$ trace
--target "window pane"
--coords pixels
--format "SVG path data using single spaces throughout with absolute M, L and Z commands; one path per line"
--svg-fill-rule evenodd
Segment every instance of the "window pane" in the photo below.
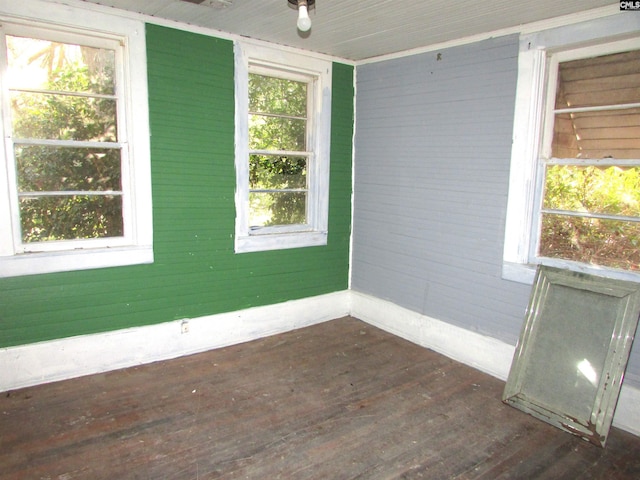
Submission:
M 15 149 L 18 179 L 18 188 L 20 192 L 50 191 L 103 191 L 108 190 L 121 191 L 121 169 L 120 150 L 112 149 L 71 148 L 33 145 L 25 146 L 17 145 Z
M 640 223 L 597 219 L 591 219 L 548 214 L 544 214 L 542 219 L 541 242 L 539 256 L 546 257 L 571 260 L 608 267 L 618 268 L 628 270 L 640 270 Z
M 24 197 L 20 199 L 20 213 L 22 233 L 22 241 L 26 243 L 43 241 L 85 239 L 123 236 L 122 200 L 121 196 L 47 196 L 45 197 Z
M 266 113 L 299 117 L 306 117 L 307 107 L 307 84 L 302 82 L 255 74 L 249 74 L 249 111 L 255 113 Z
M 14 138 L 23 138 L 48 139 L 87 141 L 117 141 L 116 116 L 116 101 L 112 99 L 35 93 L 15 93 L 11 94 L 11 102 Z
M 43 192 L 37 195 L 20 195 L 19 212 L 23 242 L 31 242 L 123 236 L 123 201 L 121 195 L 51 195 L 63 191 L 121 191 L 121 158 L 119 149 L 79 148 L 21 144 L 19 138 L 74 141 L 117 142 L 117 109 L 115 75 L 115 50 L 13 36 L 6 36 L 8 65 L 6 78 L 10 93 L 9 97 L 12 119 L 12 136 L 16 140 L 14 154 L 19 192 Z
M 547 167 L 544 200 L 544 208 L 549 209 L 631 216 L 640 216 L 640 167 L 620 167 L 574 166 L 554 165 Z
M 640 101 L 640 51 L 633 51 L 559 63 L 556 103 L 556 109 L 594 106 L 615 105 L 632 103 Z
M 552 146 L 552 156 L 556 158 L 570 158 L 593 159 L 611 158 L 624 159 L 640 159 L 640 109 L 613 110 L 573 113 L 562 113 L 555 116 L 553 141 Z
M 254 227 L 278 225 L 306 224 L 306 206 L 307 194 L 303 192 L 252 192 L 249 195 L 249 226 Z
M 107 94 L 115 94 L 115 54 L 113 50 L 27 38 L 12 36 L 7 36 L 8 71 L 7 76 L 10 89 L 42 89 L 69 92 L 77 92 Z
M 252 155 L 250 157 L 250 189 L 303 189 L 307 187 L 306 157 L 291 157 Z
M 306 120 L 295 119 L 260 115 L 250 115 L 249 122 L 249 148 L 253 150 L 274 150 L 305 151 L 306 147 Z

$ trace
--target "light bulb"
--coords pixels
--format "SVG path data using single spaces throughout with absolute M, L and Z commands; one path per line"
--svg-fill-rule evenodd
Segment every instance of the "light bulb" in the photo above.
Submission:
M 297 22 L 297 27 L 300 31 L 304 32 L 308 31 L 311 27 L 311 20 L 308 14 L 308 10 L 306 5 L 299 5 L 298 10 L 299 14 Z

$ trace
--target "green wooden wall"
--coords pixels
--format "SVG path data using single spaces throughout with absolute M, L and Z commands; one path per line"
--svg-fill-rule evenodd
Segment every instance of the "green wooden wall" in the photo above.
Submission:
M 328 246 L 234 255 L 235 187 L 234 154 L 234 63 L 233 42 L 155 25 L 147 25 L 147 38 L 153 195 L 155 260 L 153 264 L 0 279 L 0 348 L 58 338 L 209 315 L 348 289 L 349 245 L 351 214 L 351 168 L 353 121 L 353 67 L 337 63 L 333 67 L 333 86 L 329 233 Z

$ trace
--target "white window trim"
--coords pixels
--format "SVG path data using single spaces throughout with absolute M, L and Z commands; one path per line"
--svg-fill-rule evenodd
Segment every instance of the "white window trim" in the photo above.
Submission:
M 332 62 L 298 53 L 245 42 L 235 42 L 235 102 L 236 108 L 235 131 L 235 156 L 236 182 L 235 203 L 236 209 L 235 252 L 239 253 L 327 245 L 329 187 L 331 108 L 331 84 Z M 278 69 L 316 78 L 313 98 L 314 110 L 313 117 L 310 121 L 315 127 L 315 132 L 310 135 L 310 144 L 307 148 L 312 154 L 309 164 L 308 225 L 275 227 L 251 231 L 248 225 L 249 171 L 248 124 L 248 75 L 253 66 Z
M 10 205 L 11 194 L 9 190 L 11 172 L 8 171 L 4 147 L 0 156 L 0 278 L 7 277 L 140 264 L 153 262 L 153 236 L 150 157 L 145 27 L 143 22 L 94 11 L 37 0 L 27 2 L 1 2 L 0 7 L 0 21 L 11 25 L 12 33 L 21 27 L 34 27 L 116 40 L 123 45 L 123 74 L 127 91 L 123 97 L 127 104 L 127 129 L 125 138 L 128 143 L 128 154 L 132 160 L 123 164 L 123 184 L 128 182 L 130 186 L 130 201 L 123 206 L 128 229 L 126 240 L 116 239 L 105 246 L 104 239 L 97 242 L 86 241 L 86 248 L 76 248 L 83 245 L 73 242 L 53 242 L 40 252 L 21 253 L 14 248 L 13 232 L 5 227 L 12 224 Z M 0 133 L 5 139 L 5 127 L 0 123 Z M 74 246 L 74 250 L 64 250 L 70 246 Z
M 640 280 L 640 274 L 558 259 L 536 258 L 533 251 L 537 238 L 534 232 L 543 178 L 538 169 L 538 162 L 541 151 L 545 115 L 548 115 L 549 103 L 545 98 L 548 85 L 548 57 L 553 54 L 558 56 L 569 55 L 591 56 L 610 52 L 613 43 L 618 42 L 616 50 L 639 49 L 640 30 L 630 15 L 616 15 L 579 24 L 562 27 L 521 37 L 518 64 L 518 77 L 516 93 L 512 150 L 503 257 L 502 278 L 532 285 L 538 263 L 542 263 L 572 270 L 627 280 Z M 618 34 L 611 38 L 611 32 Z

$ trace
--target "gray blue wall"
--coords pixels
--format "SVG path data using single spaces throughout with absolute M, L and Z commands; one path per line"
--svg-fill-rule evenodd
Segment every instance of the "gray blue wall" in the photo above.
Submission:
M 384 299 L 411 310 L 515 345 L 519 335 L 531 286 L 501 279 L 501 273 L 517 72 L 518 36 L 506 36 L 468 45 L 359 66 L 357 72 L 352 289 Z M 640 385 L 640 349 L 636 343 L 627 372 L 627 383 Z

